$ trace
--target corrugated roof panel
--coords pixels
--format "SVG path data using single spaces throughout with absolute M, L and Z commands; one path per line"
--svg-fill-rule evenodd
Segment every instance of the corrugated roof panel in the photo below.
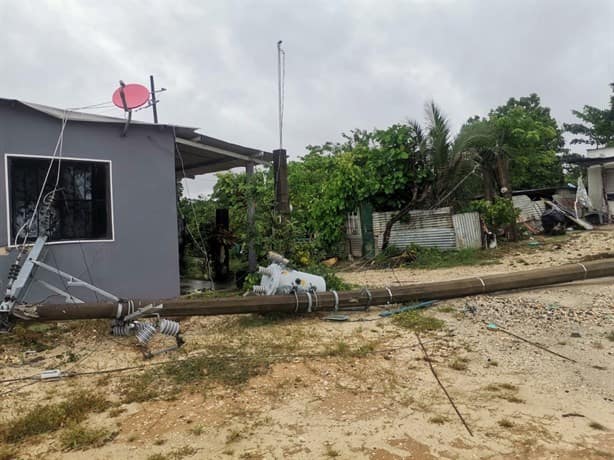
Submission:
M 525 222 L 529 223 L 539 231 L 543 230 L 541 222 L 541 216 L 545 210 L 545 203 L 541 200 L 537 201 L 533 201 L 526 195 L 513 196 L 512 200 L 515 208 L 517 208 L 521 211 L 517 222 L 523 223 Z

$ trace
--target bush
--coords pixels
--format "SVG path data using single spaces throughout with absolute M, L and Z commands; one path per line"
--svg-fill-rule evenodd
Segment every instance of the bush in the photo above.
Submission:
M 480 200 L 472 202 L 472 210 L 479 212 L 489 230 L 495 233 L 499 233 L 507 231 L 511 226 L 515 226 L 518 217 L 520 213 L 520 209 L 514 208 L 512 200 L 501 197 L 496 197 L 494 203 L 484 200 Z

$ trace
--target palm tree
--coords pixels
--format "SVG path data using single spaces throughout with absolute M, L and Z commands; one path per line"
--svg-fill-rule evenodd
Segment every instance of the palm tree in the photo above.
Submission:
M 415 167 L 426 166 L 425 170 L 429 172 L 430 177 L 423 181 L 418 181 L 410 187 L 406 203 L 388 222 L 384 231 L 382 249 L 388 247 L 392 226 L 408 215 L 411 210 L 423 205 L 437 206 L 450 196 L 458 182 L 460 169 L 466 159 L 462 142 L 453 141 L 450 130 L 449 123 L 443 113 L 432 100 L 425 106 L 426 122 L 424 130 L 418 121 L 411 120 L 407 122 L 412 134 L 414 150 L 410 160 Z

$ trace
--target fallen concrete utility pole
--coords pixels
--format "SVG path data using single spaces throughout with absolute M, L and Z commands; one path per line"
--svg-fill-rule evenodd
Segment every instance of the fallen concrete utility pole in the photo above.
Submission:
M 167 316 L 204 316 L 234 314 L 275 312 L 306 312 L 356 309 L 379 305 L 402 303 L 435 299 L 446 299 L 502 291 L 535 287 L 603 277 L 614 276 L 614 259 L 605 259 L 597 261 L 564 265 L 556 267 L 466 278 L 439 282 L 419 283 L 402 286 L 393 286 L 385 288 L 355 290 L 343 292 L 299 292 L 293 295 L 257 296 L 193 300 L 181 299 L 111 303 L 49 304 L 16 306 L 13 312 L 14 320 L 51 321 L 124 318 L 129 313 L 150 304 L 156 304 L 155 314 Z

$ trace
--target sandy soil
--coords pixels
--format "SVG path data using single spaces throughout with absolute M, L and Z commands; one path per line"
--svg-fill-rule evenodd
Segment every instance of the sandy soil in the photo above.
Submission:
M 446 322 L 442 330 L 420 334 L 435 369 L 473 434 L 468 432 L 436 382 L 413 333 L 377 316 L 378 309 L 353 314 L 349 322 L 333 323 L 311 316 L 262 324 L 236 317 L 191 319 L 185 323 L 186 349 L 146 361 L 147 365 L 194 355 L 223 346 L 236 352 L 255 353 L 270 364 L 243 384 L 222 385 L 209 381 L 174 386 L 164 375 L 142 392 L 161 387 L 146 401 L 122 402 L 129 386 L 143 384 L 138 370 L 25 385 L 29 382 L 3 383 L 0 389 L 0 421 L 10 421 L 38 405 L 64 401 L 80 389 L 105 395 L 116 407 L 90 416 L 83 425 L 106 428 L 116 433 L 115 439 L 97 448 L 67 451 L 60 441 L 63 429 L 29 438 L 13 446 L 16 458 L 89 459 L 269 458 L 410 459 L 451 458 L 539 459 L 614 458 L 614 342 L 607 337 L 614 331 L 614 279 L 601 279 L 525 291 L 447 301 L 424 312 Z M 31 375 L 52 368 L 76 371 L 90 371 L 144 364 L 131 339 L 107 338 L 104 322 L 74 325 L 60 324 L 42 334 L 50 349 L 29 353 L 24 343 L 2 341 L 0 379 Z M 494 265 L 433 270 L 376 270 L 343 274 L 348 281 L 372 286 L 451 278 L 544 266 L 589 259 L 614 250 L 612 228 L 544 241 L 537 249 L 520 244 Z M 486 329 L 490 322 L 525 339 L 539 343 L 563 357 L 549 353 L 500 330 Z

